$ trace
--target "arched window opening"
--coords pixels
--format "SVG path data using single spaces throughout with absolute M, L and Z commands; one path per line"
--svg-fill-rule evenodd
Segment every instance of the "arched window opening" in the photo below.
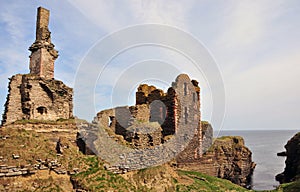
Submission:
M 40 113 L 42 115 L 47 113 L 47 108 L 43 106 L 41 106 L 37 108 L 38 113 Z

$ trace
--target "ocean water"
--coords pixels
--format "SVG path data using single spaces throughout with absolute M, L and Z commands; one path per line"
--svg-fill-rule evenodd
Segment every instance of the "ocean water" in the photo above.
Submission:
M 245 139 L 245 144 L 252 152 L 252 157 L 253 161 L 257 164 L 253 176 L 253 190 L 268 190 L 273 189 L 280 184 L 275 180 L 275 176 L 283 171 L 285 166 L 285 157 L 278 157 L 277 153 L 285 150 L 284 147 L 288 140 L 294 136 L 298 132 L 300 132 L 300 130 L 262 130 L 256 131 L 222 131 L 217 135 L 216 131 L 213 137 L 226 136 L 241 136 Z

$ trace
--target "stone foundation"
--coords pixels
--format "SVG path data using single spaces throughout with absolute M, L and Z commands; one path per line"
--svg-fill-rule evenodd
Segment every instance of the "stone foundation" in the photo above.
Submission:
M 6 128 L 17 129 L 22 129 L 32 131 L 32 130 L 38 133 L 42 133 L 49 138 L 52 138 L 55 143 L 59 137 L 63 137 L 67 138 L 71 141 L 76 141 L 76 135 L 78 131 L 77 125 L 74 123 L 54 123 L 56 122 L 50 123 L 51 122 L 47 123 L 23 123 L 17 124 L 19 123 L 10 124 L 5 126 Z

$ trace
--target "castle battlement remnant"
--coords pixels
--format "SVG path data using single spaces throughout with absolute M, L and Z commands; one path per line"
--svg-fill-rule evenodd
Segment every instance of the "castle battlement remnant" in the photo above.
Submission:
M 11 81 L 9 82 L 7 99 L 5 105 L 5 109 L 2 120 L 2 125 L 5 125 L 13 123 L 19 120 L 31 120 L 54 121 L 61 119 L 68 119 L 73 117 L 73 89 L 67 86 L 61 81 L 54 79 L 54 64 L 55 60 L 58 56 L 58 52 L 54 48 L 54 44 L 52 44 L 48 27 L 50 13 L 47 9 L 40 7 L 37 10 L 36 35 L 36 39 L 29 49 L 31 51 L 29 69 L 30 67 L 30 74 L 17 74 L 8 79 Z

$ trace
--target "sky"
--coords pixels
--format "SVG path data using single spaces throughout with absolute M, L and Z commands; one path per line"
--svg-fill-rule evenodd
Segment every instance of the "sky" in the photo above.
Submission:
M 139 83 L 153 84 L 166 91 L 179 73 L 188 73 L 192 79 L 198 79 L 201 90 L 201 119 L 210 121 L 215 129 L 233 130 L 300 129 L 300 23 L 300 2 L 296 0 L 214 0 L 160 1 L 156 0 L 142 1 L 80 0 L 60 1 L 56 0 L 44 1 L 1 0 L 0 8 L 0 105 L 4 105 L 7 93 L 8 78 L 15 74 L 29 72 L 29 46 L 34 42 L 35 36 L 36 8 L 40 6 L 50 9 L 50 29 L 53 42 L 60 55 L 55 64 L 55 78 L 61 80 L 74 89 L 74 112 L 76 116 L 91 120 L 97 111 L 119 105 L 134 105 L 134 93 Z M 89 89 L 79 88 L 81 84 L 90 84 Z M 171 44 L 178 47 L 166 46 L 169 39 Z M 136 41 L 145 42 L 134 47 Z

